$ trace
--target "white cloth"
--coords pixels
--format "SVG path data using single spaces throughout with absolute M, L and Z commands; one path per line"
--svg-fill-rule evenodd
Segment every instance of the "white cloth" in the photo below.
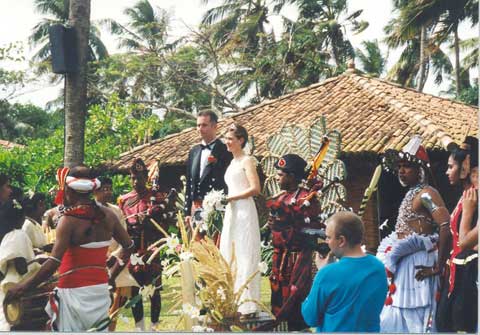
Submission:
M 11 329 L 5 318 L 3 308 L 3 301 L 6 293 L 11 286 L 20 282 L 24 279 L 29 277 L 40 268 L 39 263 L 33 263 L 28 266 L 28 273 L 22 276 L 18 273 L 13 263 L 10 261 L 18 257 L 25 258 L 27 262 L 32 261 L 34 257 L 33 247 L 29 238 L 25 232 L 19 229 L 15 229 L 5 235 L 0 244 L 0 270 L 5 277 L 0 284 L 0 331 L 7 331 Z
M 54 312 L 50 303 L 47 304 L 45 310 L 55 324 L 58 331 L 86 331 L 90 329 L 98 322 L 108 317 L 108 312 L 111 301 L 108 288 L 108 284 L 101 284 L 75 288 L 54 288 L 58 299 L 56 302 L 58 309 L 58 317 Z
M 258 268 L 260 261 L 260 232 L 256 207 L 253 198 L 249 198 L 232 201 L 227 205 L 220 242 L 220 251 L 223 256 L 229 263 L 232 257 L 232 252 L 234 248 L 237 267 L 234 291 L 236 292 Z M 233 159 L 225 174 L 225 180 L 227 184 L 230 196 L 243 192 L 249 185 L 245 170 L 242 166 L 244 157 L 240 160 Z M 257 274 L 244 291 L 241 296 L 241 301 L 246 300 L 253 300 L 260 301 L 260 274 Z M 245 302 L 239 308 L 239 312 L 243 314 L 253 313 L 259 310 L 257 304 L 250 302 Z
M 212 151 L 215 144 L 216 139 L 214 140 L 208 144 L 210 147 L 211 149 L 206 148 L 202 149 L 201 153 L 200 162 L 200 173 L 199 175 L 201 178 L 205 169 L 208 164 L 208 158 L 211 154 L 211 150 Z M 202 145 L 207 145 L 207 144 L 206 142 L 202 140 Z
M 422 236 L 414 233 L 402 239 L 397 239 L 397 234 L 394 232 L 382 240 L 377 252 L 377 256 L 393 274 L 393 281 L 396 287 L 395 293 L 391 296 L 393 301 L 392 305 L 385 305 L 380 316 L 381 322 L 381 332 L 392 333 L 413 333 L 434 332 L 436 328 L 434 323 L 436 306 L 435 294 L 438 287 L 438 276 L 432 277 L 419 281 L 414 278 L 419 266 L 432 267 L 437 262 L 438 254 L 434 248 L 439 235 Z
M 28 217 L 27 217 L 22 227 L 22 230 L 27 234 L 30 239 L 32 243 L 33 248 L 41 248 L 47 244 L 47 237 L 43 231 L 43 229 L 41 225 L 33 219 Z

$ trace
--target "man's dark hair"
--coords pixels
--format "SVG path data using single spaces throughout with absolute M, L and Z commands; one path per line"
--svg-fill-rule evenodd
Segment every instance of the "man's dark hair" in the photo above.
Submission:
M 19 202 L 15 200 L 9 200 L 0 206 L 0 242 L 6 234 L 15 229 L 21 229 L 25 219 L 24 211 Z
M 9 182 L 9 178 L 6 174 L 0 173 L 0 187 L 1 187 L 8 183 Z
M 111 185 L 109 186 L 113 185 L 112 179 L 108 177 L 102 176 L 98 178 L 101 183 L 102 186 L 107 185 Z
M 91 179 L 95 178 L 95 177 L 92 172 L 92 170 L 88 167 L 84 165 L 78 165 L 72 168 L 71 168 L 68 174 L 68 176 L 79 178 L 84 178 Z
M 344 236 L 349 246 L 353 247 L 361 243 L 363 239 L 364 233 L 364 224 L 359 216 L 352 212 L 346 211 L 335 213 L 329 220 L 335 223 L 335 237 L 339 238 L 342 234 Z
M 33 214 L 37 209 L 38 208 L 38 204 L 40 201 L 44 201 L 44 203 L 46 199 L 46 195 L 42 193 L 35 193 L 31 198 L 27 197 L 24 198 L 22 202 L 22 206 L 26 215 L 29 216 Z
M 22 189 L 20 187 L 14 186 L 11 185 L 10 187 L 12 191 L 11 196 L 10 194 L 11 199 L 15 199 L 19 202 L 23 201 L 24 197 L 24 193 Z
M 208 116 L 211 122 L 215 124 L 218 123 L 218 118 L 217 114 L 212 111 L 200 111 L 197 115 L 197 117 L 202 116 Z

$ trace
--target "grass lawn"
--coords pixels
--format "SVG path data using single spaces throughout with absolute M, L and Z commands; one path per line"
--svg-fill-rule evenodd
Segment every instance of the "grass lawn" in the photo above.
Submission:
M 178 321 L 179 316 L 168 312 L 173 304 L 173 301 L 169 301 L 166 299 L 162 299 L 162 305 L 159 330 L 166 331 L 175 331 L 175 327 Z M 118 320 L 116 331 L 134 331 L 134 320 L 130 309 L 122 311 Z M 261 302 L 270 307 L 270 285 L 268 277 L 261 277 Z M 180 278 L 178 277 L 168 278 L 163 280 L 164 288 L 163 292 L 168 292 L 171 286 L 179 282 Z M 144 307 L 146 311 L 145 316 L 145 322 L 148 330 L 150 323 L 150 302 L 144 303 Z

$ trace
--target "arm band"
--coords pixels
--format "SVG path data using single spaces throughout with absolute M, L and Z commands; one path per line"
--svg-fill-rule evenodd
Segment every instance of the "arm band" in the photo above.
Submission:
M 59 265 L 61 262 L 61 260 L 53 256 L 49 256 L 48 259 L 50 259 L 58 263 Z
M 449 223 L 451 222 L 448 221 L 444 222 L 439 225 L 441 229 L 442 228 L 446 226 L 450 224 Z
M 430 213 L 431 214 L 440 208 L 434 203 L 431 196 L 427 193 L 423 193 L 422 195 L 421 193 L 420 199 L 422 204 Z

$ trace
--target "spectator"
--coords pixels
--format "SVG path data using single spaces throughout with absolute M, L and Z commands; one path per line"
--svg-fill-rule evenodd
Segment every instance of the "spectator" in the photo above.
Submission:
M 9 183 L 9 179 L 7 175 L 0 173 L 0 205 L 4 203 L 9 199 L 12 192 L 12 190 Z
M 364 231 L 363 223 L 358 216 L 350 212 L 339 212 L 331 217 L 327 222 L 326 233 L 326 238 L 333 255 L 339 258 L 338 262 L 326 265 L 320 269 L 315 278 L 311 291 L 302 305 L 302 314 L 306 323 L 310 326 L 316 326 L 318 332 L 378 332 L 380 328 L 380 316 L 387 290 L 387 279 L 383 264 L 374 256 L 365 254 L 361 247 Z

